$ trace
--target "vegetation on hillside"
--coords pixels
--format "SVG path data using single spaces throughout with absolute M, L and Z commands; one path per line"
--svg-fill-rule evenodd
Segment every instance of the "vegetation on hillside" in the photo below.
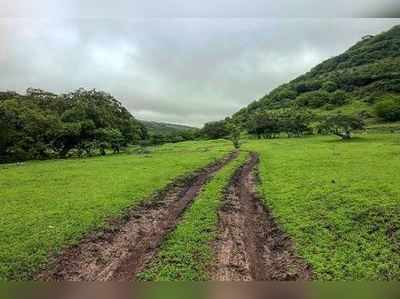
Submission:
M 309 72 L 284 85 L 277 88 L 259 100 L 252 103 L 232 116 L 232 121 L 241 125 L 243 129 L 254 114 L 267 111 L 291 108 L 312 109 L 317 115 L 326 110 L 327 114 L 340 112 L 354 115 L 360 114 L 368 118 L 379 118 L 385 121 L 395 121 L 400 120 L 400 114 L 396 112 L 383 113 L 381 101 L 385 101 L 385 107 L 390 110 L 398 111 L 400 103 L 400 25 L 384 33 L 374 36 L 367 36 L 343 54 L 328 60 L 315 67 Z M 387 103 L 387 97 L 391 97 L 391 102 Z M 357 101 L 366 105 L 355 105 Z M 346 107 L 356 107 L 350 110 Z
M 35 89 L 28 89 L 26 94 L 22 95 L 15 92 L 0 92 L 0 162 L 20 161 L 32 159 L 45 159 L 55 157 L 66 157 L 74 152 L 77 155 L 90 155 L 95 152 L 105 154 L 107 149 L 111 149 L 115 152 L 119 152 L 122 147 L 139 142 L 147 137 L 147 132 L 144 126 L 134 118 L 122 104 L 109 94 L 100 91 L 80 89 L 66 94 L 58 95 L 46 91 Z
M 181 125 L 169 123 L 156 122 L 152 121 L 146 121 L 140 120 L 141 123 L 145 126 L 147 130 L 150 135 L 161 135 L 165 136 L 172 135 L 172 134 L 184 131 L 196 130 L 196 128 L 184 125 Z

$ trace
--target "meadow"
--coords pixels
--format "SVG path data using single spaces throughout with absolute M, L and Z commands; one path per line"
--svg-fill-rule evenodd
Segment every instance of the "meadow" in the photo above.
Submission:
M 329 280 L 378 280 L 385 279 L 396 280 L 400 279 L 400 187 L 400 136 L 396 134 L 366 134 L 345 142 L 331 136 L 324 136 L 295 139 L 279 139 L 264 141 L 252 141 L 245 144 L 244 148 L 258 152 L 261 156 L 260 169 L 261 182 L 259 189 L 267 205 L 271 207 L 277 220 L 294 240 L 298 251 L 312 267 L 316 279 Z
M 144 154 L 123 154 L 83 159 L 27 162 L 23 164 L 5 164 L 0 166 L 0 279 L 28 279 L 46 261 L 49 254 L 57 251 L 64 246 L 75 243 L 87 232 L 103 226 L 106 219 L 121 214 L 127 207 L 133 207 L 159 190 L 163 189 L 171 182 L 221 158 L 233 150 L 233 146 L 228 141 L 205 142 L 187 142 L 160 146 Z
M 400 279 L 400 162 L 400 138 L 398 134 L 369 133 L 359 135 L 348 141 L 343 141 L 333 136 L 317 136 L 265 140 L 243 139 L 241 154 L 218 172 L 204 187 L 190 208 L 186 210 L 176 229 L 168 235 L 156 257 L 138 278 L 142 280 L 204 280 L 208 278 L 207 269 L 214 259 L 210 243 L 215 238 L 218 219 L 217 212 L 227 184 L 234 171 L 245 161 L 249 151 L 256 152 L 260 155 L 258 190 L 264 203 L 270 208 L 277 221 L 293 240 L 297 252 L 312 268 L 316 280 L 396 280 Z M 135 206 L 179 177 L 184 176 L 224 156 L 234 149 L 229 141 L 200 141 L 165 145 L 153 148 L 145 153 L 129 153 L 84 159 L 27 162 L 21 165 L 7 164 L 0 166 L 0 280 L 15 279 L 27 279 L 47 261 L 48 256 L 66 246 L 76 243 L 85 233 L 102 227 L 110 217 L 122 215 L 127 208 Z

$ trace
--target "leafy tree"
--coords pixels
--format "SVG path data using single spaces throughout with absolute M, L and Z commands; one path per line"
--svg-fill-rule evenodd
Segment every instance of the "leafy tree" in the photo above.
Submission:
M 375 113 L 381 118 L 387 121 L 399 121 L 400 119 L 400 100 L 398 99 L 392 98 L 388 98 L 381 101 L 375 105 Z
M 98 149 L 103 153 L 109 148 L 117 152 L 124 146 L 135 143 L 147 137 L 146 129 L 114 98 L 109 94 L 100 91 L 80 89 L 70 93 L 58 95 L 38 89 L 29 88 L 24 96 L 13 92 L 0 92 L 0 162 L 50 158 L 55 157 L 67 157 L 70 152 L 74 152 L 90 154 Z
M 226 125 L 225 121 L 215 121 L 217 122 L 212 122 L 206 123 L 202 129 L 201 130 L 201 135 L 209 139 L 218 139 L 227 137 L 230 133 Z
M 232 142 L 235 149 L 239 149 L 240 147 L 240 136 L 241 132 L 239 127 L 235 124 L 232 122 L 227 122 L 227 125 L 226 125 L 230 133 L 230 135 L 229 137 Z
M 307 110 L 290 109 L 283 112 L 280 116 L 280 121 L 281 129 L 287 133 L 288 137 L 298 137 L 302 136 L 306 133 L 311 131 L 310 125 L 313 118 L 313 114 Z
M 318 128 L 320 133 L 328 133 L 336 135 L 340 137 L 345 140 L 352 138 L 352 130 L 359 130 L 364 129 L 364 123 L 362 118 L 340 114 L 336 114 L 338 115 L 329 116 L 324 119 Z
M 276 137 L 280 134 L 281 130 L 281 125 L 279 117 L 277 113 L 265 112 L 255 114 L 247 123 L 247 130 L 249 134 L 253 134 L 260 138 L 272 138 Z

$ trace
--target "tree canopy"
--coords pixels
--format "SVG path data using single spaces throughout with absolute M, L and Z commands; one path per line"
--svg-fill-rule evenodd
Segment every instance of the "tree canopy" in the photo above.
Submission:
M 79 89 L 69 93 L 58 95 L 42 90 L 29 88 L 24 95 L 14 92 L 0 92 L 0 161 L 18 161 L 30 159 L 44 159 L 54 157 L 65 157 L 74 151 L 80 154 L 90 154 L 94 151 L 100 151 L 103 155 L 106 149 L 111 149 L 117 152 L 124 146 L 137 143 L 147 137 L 147 132 L 144 126 L 136 120 L 122 104 L 111 95 L 102 91 Z

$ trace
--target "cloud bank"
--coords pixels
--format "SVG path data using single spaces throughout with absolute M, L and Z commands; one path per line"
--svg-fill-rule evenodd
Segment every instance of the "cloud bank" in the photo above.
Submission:
M 23 91 L 29 87 L 41 88 L 55 92 L 66 92 L 80 87 L 100 89 L 112 93 L 139 119 L 172 122 L 199 126 L 208 121 L 222 119 L 262 96 L 272 89 L 300 75 L 323 60 L 342 52 L 359 40 L 363 35 L 378 33 L 400 23 L 399 19 L 287 19 L 227 18 L 115 18 L 78 18 L 44 19 L 32 18 L 0 18 L 0 89 Z

